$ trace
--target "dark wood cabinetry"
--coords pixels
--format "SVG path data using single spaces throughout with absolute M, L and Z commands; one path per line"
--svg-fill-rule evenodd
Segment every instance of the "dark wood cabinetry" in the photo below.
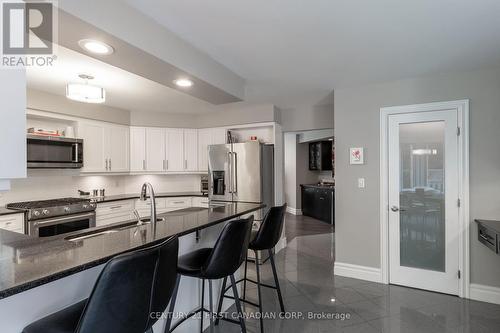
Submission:
M 309 170 L 318 171 L 331 171 L 333 163 L 332 160 L 332 141 L 321 141 L 319 142 L 313 142 L 309 144 Z
M 302 213 L 303 215 L 312 217 L 327 223 L 334 224 L 334 187 L 326 187 L 310 185 L 301 185 L 302 203 Z

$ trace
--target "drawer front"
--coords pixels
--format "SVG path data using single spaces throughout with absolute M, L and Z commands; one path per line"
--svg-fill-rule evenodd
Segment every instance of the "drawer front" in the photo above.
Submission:
M 168 198 L 166 201 L 166 207 L 169 208 L 184 208 L 191 207 L 191 201 L 192 203 L 191 197 L 181 197 L 177 198 Z
M 493 231 L 484 227 L 485 226 L 479 225 L 478 226 L 478 240 L 486 246 L 496 253 L 498 253 L 498 247 L 497 249 L 498 239 L 498 235 Z
M 135 207 L 138 211 L 149 210 L 151 209 L 151 200 L 149 199 L 145 201 L 137 200 L 135 202 Z M 164 198 L 156 198 L 155 203 L 156 201 L 156 205 L 157 211 L 161 209 L 167 208 L 166 207 L 166 199 Z
M 130 213 L 132 212 L 134 208 L 134 204 L 132 200 L 128 200 L 126 201 L 122 201 L 114 202 L 110 203 L 98 204 L 96 211 L 96 214 L 98 217 L 108 215 L 117 214 Z
M 133 214 L 129 213 L 119 213 L 117 214 L 108 215 L 102 216 L 97 216 L 96 221 L 96 226 L 100 227 L 115 223 L 117 223 L 129 221 L 134 219 Z
M 24 215 L 22 214 L 10 214 L 12 215 L 8 215 L 2 216 L 0 218 L 0 229 L 3 229 L 11 231 L 20 233 L 24 233 Z
M 192 200 L 192 207 L 196 207 L 209 208 L 209 199 L 204 197 L 193 197 Z

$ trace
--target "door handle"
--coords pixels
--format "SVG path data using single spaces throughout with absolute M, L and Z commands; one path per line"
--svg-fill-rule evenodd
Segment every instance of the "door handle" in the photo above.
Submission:
M 399 212 L 397 211 L 402 212 L 406 211 L 404 210 L 406 209 L 400 209 L 400 208 L 396 206 L 392 206 L 391 209 L 393 212 Z
M 228 191 L 229 193 L 233 193 L 232 188 L 233 183 L 232 170 L 232 163 L 231 152 L 229 152 L 227 153 L 228 165 L 228 187 L 229 187 Z
M 237 153 L 234 152 L 233 155 L 234 156 L 233 163 L 233 173 L 232 171 L 233 177 L 233 182 L 234 186 L 233 188 L 233 192 L 236 193 L 238 192 L 237 173 Z

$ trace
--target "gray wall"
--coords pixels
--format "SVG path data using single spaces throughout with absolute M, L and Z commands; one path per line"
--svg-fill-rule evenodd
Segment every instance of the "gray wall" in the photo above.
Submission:
M 146 126 L 162 127 L 183 128 L 187 128 L 198 127 L 196 126 L 198 115 L 176 113 L 176 114 L 169 113 L 153 112 L 146 112 L 132 111 L 130 117 L 130 121 L 131 125 L 136 126 Z
M 233 103 L 217 106 L 214 111 L 197 116 L 197 124 L 199 128 L 203 128 L 223 126 L 264 122 L 279 122 L 279 111 L 271 104 L 260 104 L 241 102 Z
M 473 219 L 477 218 L 492 219 L 500 219 L 500 79 L 500 70 L 483 70 L 403 80 L 382 84 L 336 90 L 335 97 L 336 175 L 336 259 L 340 262 L 380 268 L 379 213 L 380 188 L 379 177 L 379 115 L 381 107 L 463 99 L 470 99 L 470 159 L 471 283 L 500 287 L 500 258 L 477 241 L 477 229 Z M 365 147 L 365 156 L 366 164 L 361 166 L 349 166 L 348 147 Z M 358 177 L 366 177 L 366 189 L 358 189 L 356 185 Z
M 59 113 L 79 117 L 104 121 L 127 125 L 130 125 L 130 111 L 111 107 L 99 104 L 91 104 L 72 101 L 63 96 L 56 95 L 32 89 L 27 89 L 27 107 L 38 110 Z
M 334 122 L 334 105 L 331 104 L 327 105 L 320 105 L 316 106 L 281 110 L 281 123 L 283 127 L 283 131 L 302 131 L 322 129 L 332 129 Z

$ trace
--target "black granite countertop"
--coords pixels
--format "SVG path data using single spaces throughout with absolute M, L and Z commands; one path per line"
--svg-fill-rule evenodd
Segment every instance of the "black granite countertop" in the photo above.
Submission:
M 493 230 L 498 233 L 500 234 L 500 221 L 490 220 L 484 220 L 476 219 L 475 222 L 485 226 L 487 228 Z
M 121 253 L 160 242 L 172 236 L 182 236 L 252 212 L 264 207 L 264 205 L 248 203 L 229 203 L 223 206 L 210 208 L 189 208 L 158 215 L 158 218 L 165 218 L 165 221 L 158 222 L 156 235 L 152 235 L 151 225 L 140 226 L 138 233 L 135 226 L 115 232 L 101 235 L 90 238 L 71 241 L 65 239 L 69 236 L 79 235 L 93 231 L 107 230 L 132 221 L 125 221 L 104 227 L 87 229 L 88 230 L 47 238 L 37 238 L 0 229 L 0 299 L 8 297 L 13 295 L 104 263 L 114 256 Z
M 87 197 L 98 203 L 102 203 L 134 199 L 139 199 L 139 193 L 134 193 L 132 194 L 127 194 L 111 195 L 103 197 Z M 164 193 L 155 193 L 156 198 L 175 197 L 207 197 L 209 196 L 200 192 L 166 192 Z M 82 198 L 87 198 L 86 196 Z
M 23 213 L 22 211 L 9 209 L 2 207 L 0 207 L 0 216 L 7 215 Z
M 305 187 L 309 187 L 322 189 L 333 190 L 335 189 L 335 187 L 334 185 L 330 185 L 312 184 L 302 184 L 299 186 Z

